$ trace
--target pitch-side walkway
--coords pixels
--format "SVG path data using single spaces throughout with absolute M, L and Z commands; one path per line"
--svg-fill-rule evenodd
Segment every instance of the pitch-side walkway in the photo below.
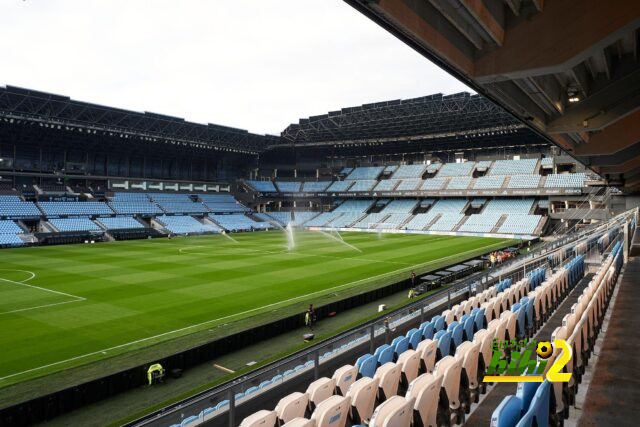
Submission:
M 620 279 L 619 288 L 602 344 L 589 386 L 578 423 L 579 426 L 635 426 L 640 425 L 640 257 L 630 258 Z

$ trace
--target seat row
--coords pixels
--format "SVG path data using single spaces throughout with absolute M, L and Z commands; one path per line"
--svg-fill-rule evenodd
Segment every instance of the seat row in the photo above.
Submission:
M 390 344 L 383 344 L 372 353 L 360 356 L 354 365 L 346 365 L 336 370 L 331 378 L 320 378 L 309 385 L 305 393 L 295 392 L 281 399 L 275 409 L 260 411 L 244 419 L 240 426 L 344 426 L 347 422 L 372 426 L 418 426 L 462 423 L 471 406 L 486 389 L 483 382 L 484 370 L 491 360 L 493 341 L 525 338 L 532 335 L 584 272 L 584 259 L 579 257 L 546 279 L 546 269 L 540 268 L 514 284 L 508 279 L 470 298 L 393 340 Z
M 596 339 L 601 329 L 603 320 L 621 268 L 623 263 L 622 244 L 618 241 L 611 252 L 572 307 L 570 313 L 564 316 L 561 326 L 557 327 L 551 335 L 551 340 L 560 339 L 567 341 L 572 351 L 572 356 L 565 365 L 561 372 L 572 374 L 568 382 L 551 382 L 546 378 L 543 383 L 519 383 L 516 394 L 505 397 L 492 414 L 491 425 L 502 427 L 527 427 L 532 426 L 545 427 L 549 425 L 563 425 L 563 420 L 569 418 L 569 406 L 575 404 L 575 398 L 589 359 L 593 352 Z M 564 352 L 557 346 L 548 360 L 543 376 L 545 377 L 553 364 Z

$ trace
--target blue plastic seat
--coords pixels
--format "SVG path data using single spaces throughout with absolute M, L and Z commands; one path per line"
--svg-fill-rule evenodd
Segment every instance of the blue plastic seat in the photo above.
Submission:
M 398 356 L 407 350 L 408 350 L 409 346 L 409 340 L 407 337 L 401 336 L 402 337 L 397 337 L 391 344 L 394 349 L 394 361 L 397 360 Z
M 445 319 L 441 315 L 437 315 L 432 318 L 432 322 L 434 326 L 434 331 L 439 331 L 445 329 Z
M 475 325 L 475 332 L 482 329 L 486 327 L 485 322 L 485 308 L 481 308 L 475 313 L 474 317 Z
M 452 332 L 454 329 L 459 323 L 458 321 L 453 321 L 451 324 L 447 325 L 447 331 Z
M 234 398 L 236 402 L 241 399 L 245 397 L 245 394 L 243 393 L 236 393 L 234 397 Z
M 422 340 L 422 331 L 420 330 L 415 330 L 415 331 L 410 334 L 412 335 L 409 335 L 409 342 L 410 348 L 416 350 L 419 344 Z
M 540 383 L 536 382 L 521 382 L 523 383 L 518 383 L 516 395 L 522 402 L 523 413 L 527 412 L 527 411 L 536 392 L 540 385 Z
M 272 379 L 271 382 L 274 383 L 279 382 L 277 381 L 282 381 L 283 377 L 281 374 L 277 374 L 279 375 L 275 375 Z
M 219 410 L 229 405 L 229 400 L 224 400 L 220 402 L 216 405 L 216 410 Z
M 245 396 L 249 396 L 248 395 L 256 392 L 260 389 L 259 388 L 254 386 L 252 387 L 251 387 L 245 391 Z
M 183 427 L 187 426 L 198 421 L 198 417 L 196 416 L 190 416 L 186 418 L 181 422 L 180 426 Z
M 377 363 L 379 367 L 385 363 L 393 361 L 394 349 L 390 345 L 384 344 L 377 348 L 374 354 Z
M 451 354 L 451 346 L 452 336 L 451 332 L 444 332 L 438 339 L 437 351 L 437 355 L 436 357 L 438 360 L 446 356 Z
M 273 382 L 268 380 L 260 383 L 258 387 L 261 389 L 265 388 L 271 385 L 272 383 Z
M 205 408 L 202 412 L 204 418 L 205 417 L 210 414 L 216 411 L 217 410 L 216 407 L 207 407 L 209 408 Z
M 434 340 L 438 340 L 447 332 L 444 330 L 440 330 L 435 333 L 433 337 Z
M 464 333 L 464 335 L 463 339 L 467 341 L 472 341 L 475 333 L 475 319 L 471 317 L 468 317 L 463 323 Z
M 511 311 L 516 313 L 516 333 L 518 337 L 524 337 L 526 334 L 526 320 L 525 307 L 520 304 L 521 303 L 516 303 L 511 307 Z
M 422 331 L 422 335 L 424 339 L 432 339 L 435 331 L 434 330 L 434 323 L 432 322 L 425 322 L 421 324 L 420 328 Z
M 492 413 L 490 424 L 493 427 L 513 427 L 517 424 L 521 417 L 522 403 L 518 397 L 511 395 L 505 397 Z
M 454 347 L 457 348 L 464 340 L 464 326 L 461 324 L 457 324 L 451 332 L 452 339 Z
M 358 368 L 358 372 L 361 377 L 368 377 L 373 378 L 377 367 L 377 361 L 375 357 L 370 354 L 362 356 L 357 360 L 356 365 Z
M 530 427 L 534 426 L 541 427 L 547 427 L 548 423 L 550 406 L 551 390 L 551 383 L 546 379 L 537 389 L 532 399 L 528 409 L 520 421 L 515 425 L 518 427 Z

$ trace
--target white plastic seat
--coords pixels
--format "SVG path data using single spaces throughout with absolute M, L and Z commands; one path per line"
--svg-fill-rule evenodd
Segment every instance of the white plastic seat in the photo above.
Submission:
M 351 407 L 350 410 L 350 419 L 355 424 L 360 424 L 367 423 L 371 417 L 375 406 L 379 382 L 379 378 L 362 377 L 351 385 L 346 395 L 350 398 Z
M 307 393 L 294 392 L 282 398 L 278 403 L 275 409 L 277 416 L 281 423 L 286 423 L 296 418 L 303 417 L 307 408 L 309 397 Z
M 413 418 L 414 426 L 437 426 L 437 415 L 440 392 L 443 377 L 428 373 L 422 375 L 417 378 L 410 384 L 406 395 L 406 399 L 413 402 L 413 410 L 414 408 Z
M 408 387 L 409 383 L 417 377 L 420 366 L 420 354 L 413 350 L 409 349 L 402 353 L 399 357 L 397 363 L 400 367 L 401 371 L 401 378 L 402 384 L 406 387 Z
M 457 347 L 455 357 L 461 361 L 463 371 L 466 375 L 468 382 L 468 386 L 473 402 L 477 402 L 479 395 L 479 375 L 478 366 L 480 347 L 480 343 L 466 341 Z
M 421 372 L 433 372 L 436 357 L 437 353 L 437 347 L 438 341 L 430 339 L 425 339 L 418 344 L 416 351 L 419 353 L 421 361 Z
M 335 386 L 335 379 L 332 378 L 322 377 L 310 383 L 306 391 L 309 397 L 309 407 L 312 412 L 318 404 L 334 394 Z
M 378 406 L 373 415 L 369 427 L 410 427 L 412 419 L 412 408 L 409 401 L 400 396 L 393 396 Z
M 277 416 L 276 411 L 261 410 L 247 417 L 240 423 L 239 427 L 275 427 L 277 422 Z
M 334 395 L 318 404 L 311 417 L 311 420 L 315 421 L 316 427 L 344 427 L 349 413 L 350 398 L 346 396 L 340 396 Z
M 316 426 L 315 421 L 299 417 L 301 418 L 296 418 L 283 425 L 282 427 L 314 427 Z
M 449 402 L 450 409 L 453 411 L 458 411 L 461 409 L 460 394 L 460 383 L 462 368 L 462 364 L 460 360 L 452 356 L 446 356 L 437 363 L 434 372 L 436 376 L 442 376 L 442 387 L 445 391 Z
M 397 392 L 400 380 L 401 374 L 400 366 L 392 362 L 387 362 L 376 370 L 374 377 L 379 380 L 379 387 L 378 400 L 383 401 L 397 394 Z
M 349 388 L 356 380 L 357 376 L 357 367 L 350 365 L 346 365 L 337 369 L 333 374 L 332 378 L 335 382 L 337 394 L 346 395 Z

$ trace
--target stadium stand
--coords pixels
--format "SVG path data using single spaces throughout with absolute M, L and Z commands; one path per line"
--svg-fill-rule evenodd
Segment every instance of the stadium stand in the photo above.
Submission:
M 535 199 L 495 199 L 488 202 L 482 213 L 519 214 L 528 214 L 532 208 L 535 201 Z
M 2 201 L 0 204 L 0 218 L 15 219 L 28 219 L 30 218 L 35 219 L 39 218 L 43 215 L 42 213 L 33 202 L 16 201 Z
M 353 170 L 349 174 L 346 178 L 348 180 L 376 180 L 383 171 L 385 167 L 381 166 L 377 166 L 373 167 L 358 167 Z
M 0 234 L 19 234 L 24 233 L 24 230 L 17 225 L 14 221 L 6 220 L 0 220 Z
M 494 175 L 490 176 L 486 176 L 477 178 L 473 186 L 474 189 L 497 189 L 502 187 L 504 183 L 505 176 L 501 175 Z
M 321 227 L 325 226 L 342 215 L 343 215 L 343 212 L 324 212 L 309 220 L 305 224 L 305 226 L 312 227 Z
M 364 191 L 370 191 L 378 182 L 379 181 L 371 180 L 358 180 L 354 182 L 354 183 L 348 190 L 349 192 Z
M 190 216 L 169 216 L 163 215 L 156 218 L 157 221 L 173 234 L 190 234 L 213 233 L 218 233 L 223 230 L 221 228 L 213 224 L 204 224 Z
M 365 216 L 352 226 L 354 228 L 374 228 L 376 224 L 381 222 L 389 215 L 384 213 L 373 213 Z
M 350 226 L 362 218 L 363 218 L 364 214 L 365 213 L 361 212 L 349 211 L 344 213 L 339 217 L 333 220 L 328 226 L 335 228 L 345 228 Z
M 420 188 L 425 191 L 432 190 L 441 190 L 444 186 L 447 181 L 447 178 L 430 178 L 432 179 L 427 179 L 425 180 Z
M 380 223 L 378 224 L 376 228 L 383 229 L 396 229 L 400 228 L 403 223 L 414 216 L 404 213 L 392 213 Z
M 437 177 L 448 177 L 469 176 L 472 172 L 475 166 L 475 162 L 463 162 L 459 163 L 445 163 L 440 169 L 437 174 Z
M 294 219 L 292 223 L 292 225 L 297 226 L 301 226 L 315 217 L 320 213 L 318 212 L 305 212 L 307 211 L 300 212 L 296 211 L 295 213 L 294 211 Z
M 269 212 L 265 214 L 256 214 L 261 218 L 267 221 L 275 221 L 282 226 L 285 227 L 293 220 L 292 212 L 279 212 L 273 211 L 275 212 Z
M 211 212 L 218 213 L 234 213 L 251 212 L 251 210 L 240 203 L 230 194 L 199 194 L 198 197 Z
M 460 222 L 464 218 L 464 214 L 457 214 L 452 212 L 448 212 L 442 215 L 438 219 L 429 229 L 431 231 L 440 231 L 449 232 L 453 230 Z
M 301 188 L 301 182 L 295 181 L 276 181 L 276 185 L 280 192 L 299 192 Z
M 24 245 L 24 241 L 20 238 L 19 234 L 24 234 L 24 230 L 17 224 L 13 221 L 7 220 L 0 220 L 0 247 L 11 247 L 20 246 Z M 0 203 L 2 203 L 1 199 Z
M 329 186 L 332 183 L 329 181 L 313 181 L 309 182 L 304 182 L 303 185 L 302 191 L 307 192 L 322 192 L 326 190 Z
M 458 231 L 464 232 L 487 233 L 491 232 L 496 225 L 498 221 L 502 215 L 501 213 L 487 213 L 470 215 L 464 223 L 459 227 Z
M 494 161 L 493 166 L 489 170 L 488 175 L 515 175 L 520 174 L 529 175 L 535 173 L 536 167 L 538 163 L 538 159 L 524 159 L 520 160 L 498 160 Z
M 0 233 L 0 247 L 10 247 L 23 246 L 24 242 L 18 235 L 14 234 L 10 234 Z
M 388 204 L 385 207 L 381 212 L 386 214 L 397 213 L 409 214 L 416 207 L 418 203 L 418 199 L 398 199 L 392 201 Z
M 334 181 L 327 189 L 328 192 L 340 192 L 347 191 L 349 188 L 354 182 L 355 181 L 346 180 L 344 181 Z
M 461 190 L 467 189 L 470 185 L 472 181 L 472 178 L 467 176 L 453 176 L 449 181 L 447 187 L 447 189 Z
M 277 191 L 275 187 L 271 181 L 262 181 L 248 180 L 247 183 L 249 185 L 254 189 L 259 192 L 275 192 Z
M 396 188 L 397 191 L 412 191 L 418 189 L 422 183 L 422 180 L 418 179 L 403 179 L 400 183 Z
M 38 205 L 44 214 L 49 218 L 61 216 L 86 216 L 111 215 L 115 212 L 104 202 L 38 202 Z
M 370 199 L 366 199 L 362 200 L 348 200 L 344 202 L 333 211 L 335 212 L 359 212 L 364 213 L 373 205 L 374 201 Z
M 467 204 L 467 200 L 463 199 L 441 199 L 434 204 L 428 213 L 461 213 Z
M 257 222 L 243 214 L 229 214 L 217 215 L 209 214 L 208 217 L 227 231 L 249 231 L 257 229 L 265 229 L 274 228 L 269 223 L 263 222 Z
M 582 173 L 567 173 L 565 174 L 551 174 L 546 177 L 545 188 L 561 188 L 572 187 L 579 188 L 584 187 L 586 178 L 586 174 Z
M 127 229 L 144 228 L 144 226 L 138 221 L 132 217 L 122 216 L 116 217 L 103 217 L 98 219 L 97 222 L 102 225 L 108 230 Z
M 542 217 L 538 215 L 509 214 L 500 227 L 498 232 L 504 234 L 533 234 L 538 226 Z
M 49 223 L 53 225 L 55 228 L 61 232 L 88 231 L 101 231 L 100 227 L 89 219 L 87 218 L 52 218 L 54 219 L 49 219 Z
M 507 186 L 507 188 L 538 188 L 541 179 L 541 175 L 515 175 L 511 176 Z
M 395 179 L 421 179 L 427 168 L 427 164 L 416 164 L 412 165 L 400 165 L 396 170 L 392 177 Z
M 396 187 L 400 182 L 400 180 L 394 179 L 386 179 L 388 180 L 383 180 L 379 181 L 375 187 L 372 189 L 375 191 L 391 191 L 395 189 Z
M 441 213 L 433 212 L 425 213 L 416 214 L 406 225 L 405 223 L 404 229 L 411 230 L 422 230 L 426 229 L 429 224 L 434 221 L 434 219 Z

